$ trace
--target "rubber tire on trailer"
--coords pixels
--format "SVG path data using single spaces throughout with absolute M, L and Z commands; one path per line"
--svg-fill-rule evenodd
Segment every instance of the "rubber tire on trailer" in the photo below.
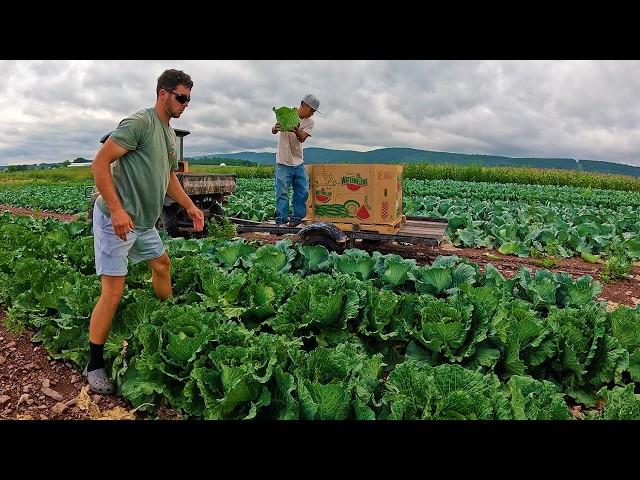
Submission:
M 332 251 L 340 253 L 343 249 L 335 240 L 325 235 L 319 234 L 317 233 L 308 235 L 304 240 L 305 245 L 321 245 L 325 247 L 328 251 Z

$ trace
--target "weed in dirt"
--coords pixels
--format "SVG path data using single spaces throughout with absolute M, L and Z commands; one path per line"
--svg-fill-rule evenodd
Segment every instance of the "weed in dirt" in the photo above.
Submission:
M 3 320 L 3 324 L 6 329 L 13 335 L 18 336 L 25 330 L 25 325 L 21 322 L 13 317 L 9 311 L 7 315 Z
M 630 273 L 632 268 L 632 264 L 625 256 L 614 255 L 607 259 L 606 261 L 600 275 L 601 280 L 605 283 L 609 283 L 618 279 L 626 278 Z
M 557 261 L 552 258 L 543 258 L 539 260 L 533 260 L 532 263 L 536 265 L 547 269 L 557 267 L 558 265 Z

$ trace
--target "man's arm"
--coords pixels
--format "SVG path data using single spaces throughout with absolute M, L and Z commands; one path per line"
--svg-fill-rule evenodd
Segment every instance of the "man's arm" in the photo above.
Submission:
M 115 232 L 121 239 L 126 240 L 126 233 L 135 227 L 131 218 L 122 206 L 116 192 L 111 173 L 110 164 L 125 155 L 128 150 L 121 146 L 110 138 L 108 138 L 99 151 L 92 163 L 92 171 L 97 188 L 106 204 L 111 216 L 111 221 Z
M 308 133 L 303 130 L 300 129 L 298 124 L 292 131 L 296 136 L 299 142 L 302 143 L 310 136 Z
M 193 221 L 194 230 L 198 232 L 203 230 L 204 226 L 204 214 L 193 202 L 183 189 L 174 171 L 170 171 L 169 184 L 167 190 L 167 194 L 177 202 L 184 208 L 185 208 L 190 217 Z

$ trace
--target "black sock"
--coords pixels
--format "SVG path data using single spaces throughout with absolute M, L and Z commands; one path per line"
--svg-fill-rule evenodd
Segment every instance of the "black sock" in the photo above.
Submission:
M 88 372 L 104 367 L 103 352 L 104 348 L 104 344 L 95 344 L 90 341 L 90 360 L 87 369 Z

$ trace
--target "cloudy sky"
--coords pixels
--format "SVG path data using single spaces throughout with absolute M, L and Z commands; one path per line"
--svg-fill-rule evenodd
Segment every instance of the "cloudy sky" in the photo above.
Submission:
M 115 128 L 120 120 L 134 112 L 154 105 L 157 77 L 167 68 L 183 69 L 194 81 L 191 103 L 180 119 L 172 119 L 171 126 L 192 131 L 185 141 L 185 156 L 244 151 L 275 151 L 277 139 L 269 130 L 275 121 L 272 106 L 297 106 L 305 93 L 312 92 L 320 99 L 322 115 L 315 114 L 315 134 L 304 146 L 365 151 L 390 146 L 467 153 L 478 153 L 522 157 L 560 157 L 600 160 L 640 165 L 640 61 L 382 61 L 317 60 L 125 61 L 25 61 L 0 61 L 0 70 L 5 78 L 0 85 L 0 164 L 57 162 L 78 157 L 93 158 L 99 146 L 99 137 Z

